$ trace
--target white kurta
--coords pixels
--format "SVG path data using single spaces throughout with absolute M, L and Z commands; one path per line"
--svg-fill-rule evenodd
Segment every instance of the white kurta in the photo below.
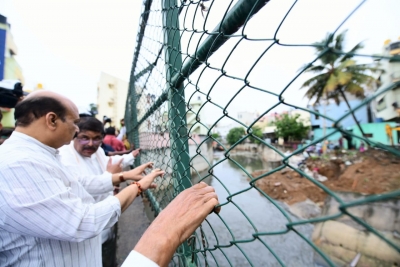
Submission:
M 157 264 L 141 254 L 140 253 L 133 250 L 128 256 L 124 262 L 121 267 L 130 267 L 134 266 L 147 267 L 160 267 Z
M 102 194 L 111 191 L 113 187 L 110 179 L 98 179 L 94 181 L 79 180 L 65 167 L 61 164 L 57 150 L 47 146 L 37 140 L 19 132 L 15 132 L 0 147 L 0 266 L 101 266 L 101 242 L 99 234 L 105 229 L 112 227 L 117 221 L 121 213 L 120 201 L 115 196 L 109 196 L 97 204 L 88 191 L 92 194 Z
M 59 150 L 61 162 L 84 184 L 86 188 L 88 188 L 96 202 L 102 201 L 113 194 L 113 190 L 100 194 L 92 193 L 98 191 L 97 187 L 100 185 L 97 182 L 98 180 L 107 179 L 111 182 L 112 178 L 112 174 L 106 171 L 107 163 L 109 159 L 105 154 L 103 149 L 101 147 L 90 157 L 85 157 L 79 154 L 74 147 L 73 141 L 68 145 L 63 146 Z M 122 158 L 123 168 L 129 168 L 129 165 L 133 164 L 134 160 L 134 156 L 130 153 L 122 156 L 111 156 L 113 164 Z M 112 236 L 111 229 L 105 229 L 102 233 L 102 244 Z
M 76 151 L 72 141 L 71 143 L 60 148 L 60 154 L 62 163 L 68 168 L 75 173 L 76 176 L 80 176 L 79 180 L 86 180 L 86 185 L 95 186 L 96 177 L 98 179 L 107 178 L 111 180 L 111 174 L 106 171 L 107 164 L 109 157 L 105 155 L 104 151 L 101 147 L 90 157 L 83 157 Z M 145 267 L 158 267 L 158 265 L 138 252 L 132 251 L 124 262 L 122 267 L 138 266 Z M 112 156 L 112 162 L 116 163 L 122 158 L 123 169 L 129 169 L 129 166 L 134 163 L 134 156 L 130 153 L 122 156 Z M 96 201 L 100 201 L 113 193 L 111 192 L 98 195 L 94 194 L 92 195 Z M 104 243 L 109 235 L 108 230 L 104 230 L 102 234 L 102 242 Z
M 126 133 L 126 128 L 127 127 L 123 126 L 120 131 L 117 137 L 118 140 L 122 141 L 124 136 Z
M 100 201 L 104 199 L 112 193 L 112 190 L 103 194 L 98 194 L 98 179 L 109 179 L 111 184 L 112 174 L 106 171 L 108 161 L 109 157 L 105 155 L 104 151 L 100 146 L 98 149 L 91 157 L 86 157 L 82 156 L 76 151 L 72 141 L 70 144 L 64 146 L 59 149 L 61 161 L 82 183 L 88 191 L 94 197 L 96 201 Z M 129 169 L 129 166 L 135 162 L 132 153 L 120 156 L 112 156 L 112 162 L 116 163 L 122 158 L 123 169 Z

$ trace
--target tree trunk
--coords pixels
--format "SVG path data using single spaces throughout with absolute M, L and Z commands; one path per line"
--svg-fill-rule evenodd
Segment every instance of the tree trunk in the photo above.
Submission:
M 339 90 L 345 102 L 349 109 L 349 112 L 350 110 L 352 116 L 360 131 L 363 137 L 368 139 L 368 137 L 366 137 L 364 132 L 361 126 L 356 118 L 354 113 L 344 93 L 340 88 Z M 367 142 L 369 145 L 371 144 L 367 141 Z

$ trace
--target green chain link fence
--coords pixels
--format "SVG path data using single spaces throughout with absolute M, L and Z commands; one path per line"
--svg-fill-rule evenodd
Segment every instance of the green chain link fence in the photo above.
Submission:
M 222 209 L 220 214 L 211 214 L 193 236 L 179 248 L 171 262 L 171 266 L 354 266 L 359 262 L 363 266 L 399 266 L 400 245 L 399 238 L 400 229 L 399 200 L 400 192 L 397 188 L 380 194 L 351 197 L 334 190 L 292 161 L 304 151 L 338 134 L 366 142 L 371 152 L 390 153 L 394 162 L 398 160 L 399 150 L 341 126 L 342 122 L 384 94 L 400 86 L 398 81 L 377 90 L 337 119 L 311 106 L 306 107 L 299 101 L 285 100 L 287 94 L 304 95 L 299 89 L 308 69 L 326 55 L 347 56 L 372 62 L 378 59 L 382 62 L 399 62 L 399 56 L 378 56 L 344 52 L 342 47 L 332 47 L 325 43 L 293 44 L 279 41 L 280 32 L 292 15 L 300 1 L 293 1 L 282 14 L 280 22 L 274 25 L 267 16 L 274 13 L 273 1 L 249 0 L 224 1 L 144 0 L 130 80 L 125 117 L 130 141 L 143 149 L 138 162 L 154 161 L 156 167 L 166 170 L 166 176 L 157 180 L 158 188 L 145 194 L 157 215 L 179 192 L 202 180 L 216 187 Z M 293 108 L 321 118 L 333 126 L 321 136 L 291 152 L 256 135 L 253 126 L 265 116 L 283 108 Z M 310 219 L 300 219 L 289 212 L 287 206 L 260 188 L 256 182 L 289 170 L 293 170 L 315 185 L 319 192 L 325 192 L 335 208 Z M 266 82 L 257 82 L 254 73 L 265 75 L 278 75 L 261 70 L 265 60 L 272 60 L 279 49 L 286 49 L 288 58 L 295 56 L 289 51 L 300 48 L 319 50 L 318 56 L 312 58 L 288 79 L 283 77 L 280 86 Z M 265 157 L 259 168 L 265 170 L 254 176 L 255 170 L 247 167 L 245 163 L 253 160 L 245 153 L 237 152 L 238 148 L 250 142 L 258 152 L 267 150 L 267 158 L 275 164 L 265 168 Z M 224 121 L 244 128 L 246 133 L 231 147 L 213 134 Z M 255 119 L 248 122 L 228 112 L 233 106 L 242 110 L 252 110 L 252 102 L 264 98 L 266 103 Z M 351 8 L 346 7 L 347 14 L 334 29 L 326 29 L 333 38 L 366 1 L 361 1 Z M 382 213 L 382 223 L 366 219 L 362 214 L 383 211 L 382 205 L 397 212 L 392 216 Z M 334 229 L 334 223 L 340 223 L 339 232 L 358 233 L 344 241 Z M 216 144 L 225 151 L 214 154 L 212 149 Z M 276 29 L 267 36 L 267 27 Z M 378 225 L 392 225 L 382 230 Z M 239 181 L 232 181 L 239 172 Z M 360 213 L 359 207 L 366 208 Z

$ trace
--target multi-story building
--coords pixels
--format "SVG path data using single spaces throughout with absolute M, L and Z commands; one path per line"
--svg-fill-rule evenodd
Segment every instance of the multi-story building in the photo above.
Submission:
M 125 114 L 125 110 L 126 100 L 128 88 L 128 82 L 122 80 L 111 75 L 102 72 L 98 83 L 97 100 L 97 107 L 98 113 L 96 116 L 99 120 L 103 121 L 103 116 L 106 116 L 112 119 L 112 125 L 115 125 L 119 127 L 119 123 L 120 119 L 124 118 Z
M 10 29 L 10 24 L 7 23 L 7 17 L 0 15 L 0 80 L 17 80 L 23 84 L 24 84 L 24 78 L 22 74 L 22 70 L 15 58 L 18 52 L 17 47 L 13 39 Z M 3 127 L 8 128 L 13 128 L 15 123 L 14 118 L 14 108 L 5 108 L 0 107 L 1 112 L 3 113 L 3 117 L 2 121 Z
M 190 106 L 190 110 L 192 111 L 187 112 L 186 118 L 187 124 L 187 129 L 192 133 L 194 133 L 200 135 L 207 135 L 208 131 L 208 130 L 204 125 L 205 122 L 200 123 L 201 121 L 200 115 L 198 114 L 201 107 L 204 103 L 199 95 L 197 98 L 191 100 L 189 104 Z M 200 121 L 200 122 L 197 121 L 197 117 L 199 117 Z
M 380 95 L 375 99 L 376 101 L 375 107 L 376 111 L 376 117 L 383 121 L 393 121 L 400 122 L 400 87 L 397 87 Z M 378 89 L 377 93 L 384 90 L 393 83 L 400 80 L 400 62 L 392 60 L 382 60 L 381 67 L 385 72 L 380 76 L 381 85 Z M 396 41 L 391 41 L 389 40 L 385 41 L 383 49 L 383 56 L 400 56 L 400 38 Z
M 329 128 L 333 126 L 334 121 L 340 118 L 345 114 L 349 112 L 349 109 L 346 103 L 343 101 L 341 101 L 338 106 L 333 100 L 328 101 L 330 102 L 322 101 L 319 105 L 311 106 L 306 107 L 322 115 L 325 115 L 333 119 L 333 121 L 328 120 L 317 114 L 310 114 L 311 125 L 313 129 L 320 128 Z M 367 105 L 355 110 L 355 116 L 359 123 L 366 123 L 373 122 L 372 114 L 371 116 Z M 356 124 L 351 114 L 348 114 L 340 123 L 341 126 L 346 129 L 351 127 Z M 358 99 L 350 94 L 346 94 L 351 109 L 353 109 L 360 104 L 362 100 Z

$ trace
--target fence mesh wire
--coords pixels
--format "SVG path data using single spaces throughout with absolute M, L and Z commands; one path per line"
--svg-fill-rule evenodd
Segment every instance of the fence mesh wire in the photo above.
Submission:
M 306 39 L 310 24 L 323 23 L 323 18 L 331 15 L 325 11 L 336 1 L 304 3 L 300 1 L 262 1 L 252 0 L 224 1 L 144 0 L 142 9 L 128 95 L 125 120 L 127 124 L 129 139 L 142 150 L 139 162 L 154 161 L 156 167 L 166 170 L 166 176 L 157 180 L 158 188 L 146 193 L 155 212 L 159 212 L 180 192 L 194 183 L 203 181 L 215 187 L 222 207 L 221 214 L 210 214 L 191 239 L 178 249 L 170 265 L 227 266 L 333 266 L 359 263 L 365 266 L 399 266 L 400 244 L 399 190 L 396 184 L 378 194 L 347 195 L 329 186 L 330 180 L 321 182 L 306 168 L 299 168 L 298 161 L 302 153 L 326 141 L 345 136 L 358 146 L 365 142 L 371 155 L 398 164 L 399 150 L 362 132 L 355 123 L 353 117 L 379 97 L 399 87 L 399 82 L 393 82 L 370 92 L 364 100 L 344 109 L 343 115 L 337 116 L 322 106 L 307 105 L 303 97 L 307 89 L 301 89 L 303 83 L 312 77 L 306 70 L 318 64 L 325 55 L 346 56 L 364 64 L 372 64 L 377 61 L 394 63 L 400 61 L 396 55 L 359 54 L 342 47 L 333 47 L 328 43 L 317 43 L 320 39 Z M 322 135 L 291 149 L 269 141 L 255 133 L 255 126 L 260 125 L 266 117 L 294 109 L 324 121 Z M 328 195 L 320 215 L 305 219 L 295 215 L 281 200 L 291 203 L 291 190 L 286 191 L 280 182 L 269 184 L 269 179 L 275 175 L 283 175 L 289 171 L 297 178 L 309 181 L 315 193 Z M 335 38 L 344 30 L 349 19 L 357 14 L 366 1 L 349 1 L 335 16 L 331 24 L 322 25 L 323 32 Z M 230 145 L 219 136 L 224 126 L 245 128 L 239 140 Z M 310 13 L 300 14 L 312 6 L 325 9 L 321 17 L 307 18 Z M 289 175 L 287 184 L 293 189 L 298 185 Z M 261 181 L 268 184 L 271 191 L 262 189 Z M 257 109 L 256 118 L 245 115 Z M 353 130 L 344 125 L 347 120 L 353 123 Z M 370 214 L 381 212 L 381 221 Z M 370 177 L 372 170 L 364 169 L 365 177 Z M 328 163 L 333 156 L 321 155 Z M 219 147 L 223 152 L 214 153 L 212 148 Z M 386 212 L 386 208 L 397 211 L 392 215 Z M 283 34 L 291 26 L 291 35 Z M 354 180 L 347 191 L 355 186 Z M 288 195 L 279 198 L 278 193 Z

